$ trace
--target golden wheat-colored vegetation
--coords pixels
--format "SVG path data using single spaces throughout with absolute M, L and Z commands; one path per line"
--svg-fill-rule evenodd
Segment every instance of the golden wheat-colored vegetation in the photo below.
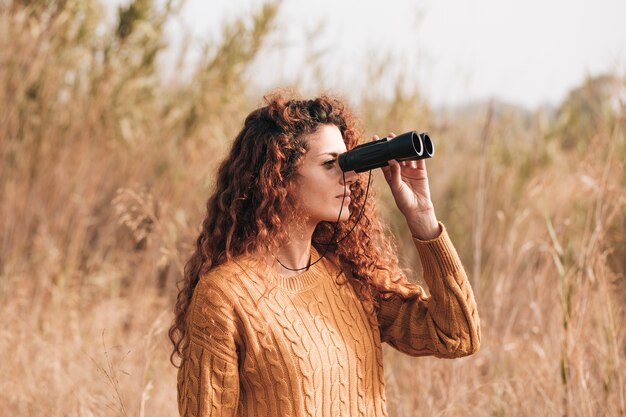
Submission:
M 157 61 L 165 47 L 164 25 L 181 7 L 174 0 L 157 7 L 151 0 L 136 0 L 120 9 L 114 27 L 104 23 L 102 5 L 96 0 L 37 1 L 0 0 L 0 343 L 0 408 L 2 415 L 167 416 L 176 415 L 175 369 L 170 365 L 166 331 L 171 320 L 175 286 L 195 238 L 215 168 L 245 116 L 260 100 L 251 94 L 248 72 L 272 31 L 279 5 L 270 3 L 225 25 L 220 41 L 208 45 L 189 77 L 165 83 L 159 76 Z M 484 336 L 480 353 L 455 361 L 407 357 L 386 348 L 387 392 L 391 416 L 626 416 L 626 167 L 624 79 L 613 75 L 591 79 L 574 91 L 557 109 L 526 112 L 497 102 L 446 113 L 433 111 L 418 92 L 397 87 L 392 97 L 365 95 L 353 106 L 363 119 L 363 130 L 369 134 L 413 129 L 428 130 L 437 142 L 437 155 L 428 164 L 438 216 L 445 222 L 469 272 L 478 300 Z M 419 271 L 419 262 L 378 173 L 375 179 L 378 204 L 397 239 L 403 266 Z

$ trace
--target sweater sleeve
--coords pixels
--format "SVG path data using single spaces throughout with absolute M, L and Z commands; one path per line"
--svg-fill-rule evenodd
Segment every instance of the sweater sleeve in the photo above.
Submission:
M 429 241 L 413 240 L 421 260 L 424 272 L 424 279 L 430 291 L 430 297 L 405 300 L 395 297 L 379 300 L 380 306 L 378 317 L 381 339 L 400 351 L 412 356 L 423 356 L 432 355 L 442 358 L 455 358 L 469 355 L 479 350 L 480 340 L 480 324 L 473 292 L 464 269 L 444 227 L 441 224 L 442 232 L 438 237 Z
M 237 329 L 233 304 L 229 299 L 227 292 L 211 284 L 211 279 L 216 277 L 209 276 L 201 279 L 195 290 L 187 319 L 189 336 L 189 343 L 186 349 L 186 353 L 178 372 L 178 406 L 181 417 L 229 417 L 235 415 L 239 398 L 239 381 L 237 343 Z

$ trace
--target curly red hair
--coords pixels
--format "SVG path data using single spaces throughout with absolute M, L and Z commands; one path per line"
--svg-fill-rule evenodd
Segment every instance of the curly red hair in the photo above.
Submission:
M 253 111 L 246 117 L 243 128 L 236 137 L 229 154 L 219 167 L 215 191 L 207 201 L 207 214 L 202 223 L 202 230 L 196 242 L 196 249 L 186 264 L 175 308 L 175 319 L 168 333 L 173 344 L 172 361 L 176 355 L 182 357 L 187 333 L 185 320 L 194 290 L 201 276 L 238 255 L 265 252 L 273 253 L 287 236 L 285 225 L 297 210 L 294 194 L 296 171 L 308 148 L 307 137 L 325 124 L 338 126 L 348 150 L 359 144 L 360 135 L 355 118 L 341 99 L 324 95 L 310 100 L 291 99 L 282 94 L 265 97 L 266 105 Z M 344 223 L 320 222 L 315 229 L 312 239 L 317 250 L 346 271 L 346 278 L 341 284 L 351 282 L 374 324 L 379 297 L 397 296 L 405 299 L 423 296 L 421 287 L 409 282 L 398 266 L 398 259 L 378 217 L 371 196 L 365 201 L 367 182 L 366 173 L 351 185 L 350 219 Z M 330 242 L 336 228 L 338 237 L 348 236 L 339 243 L 328 247 L 314 242 Z M 352 232 L 348 235 L 364 203 L 365 207 L 362 217 Z

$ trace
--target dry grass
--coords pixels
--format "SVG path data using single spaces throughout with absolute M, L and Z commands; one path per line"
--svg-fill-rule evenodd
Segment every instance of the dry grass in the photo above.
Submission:
M 223 41 L 208 48 L 189 80 L 164 85 L 155 74 L 156 59 L 163 48 L 163 25 L 180 7 L 173 1 L 160 10 L 146 0 L 139 0 L 121 12 L 117 27 L 103 27 L 98 1 L 23 2 L 0 0 L 0 313 L 4 324 L 0 336 L 0 408 L 6 415 L 175 416 L 175 369 L 167 362 L 170 348 L 165 333 L 171 319 L 174 288 L 202 217 L 213 170 L 255 100 L 249 101 L 246 73 L 271 29 L 278 7 L 272 4 L 225 26 Z M 398 87 L 392 100 L 371 94 L 355 105 L 363 117 L 367 133 L 427 129 L 437 142 L 438 155 L 429 162 L 434 201 L 474 279 L 482 321 L 483 345 L 478 355 L 455 361 L 407 358 L 389 349 L 385 351 L 390 413 L 396 416 L 514 416 L 626 416 L 626 261 L 626 151 L 624 103 L 610 101 L 611 88 L 624 88 L 623 79 L 591 80 L 568 98 L 553 117 L 541 110 L 525 116 L 502 106 L 446 116 L 433 113 L 417 93 Z M 380 186 L 378 203 L 398 238 L 404 265 L 420 269 L 387 192 Z

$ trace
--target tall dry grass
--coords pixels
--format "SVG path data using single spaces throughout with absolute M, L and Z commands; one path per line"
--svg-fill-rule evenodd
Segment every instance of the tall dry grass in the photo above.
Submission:
M 165 333 L 170 321 L 175 286 L 201 220 L 214 169 L 257 98 L 251 99 L 250 70 L 273 27 L 279 6 L 272 3 L 225 25 L 220 42 L 209 43 L 190 77 L 165 84 L 156 72 L 164 47 L 164 24 L 178 12 L 181 4 L 171 1 L 159 6 L 148 0 L 137 0 L 119 11 L 116 25 L 107 27 L 98 1 L 0 1 L 0 314 L 3 326 L 0 335 L 0 410 L 7 415 L 163 416 L 175 414 L 175 369 L 167 362 L 170 349 Z M 434 202 L 472 276 L 482 321 L 483 343 L 479 354 L 456 361 L 408 358 L 387 348 L 385 354 L 390 415 L 399 416 L 505 415 L 626 416 L 625 261 L 626 150 L 624 105 L 611 95 L 625 85 L 622 78 L 592 79 L 571 94 L 553 114 L 542 110 L 526 114 L 500 104 L 447 114 L 433 111 L 418 93 L 398 85 L 391 98 L 371 92 L 354 105 L 364 120 L 364 132 L 428 130 L 437 142 L 437 156 L 429 162 Z M 400 256 L 405 267 L 419 270 L 419 263 L 381 179 L 377 174 L 378 204 L 398 239 Z

